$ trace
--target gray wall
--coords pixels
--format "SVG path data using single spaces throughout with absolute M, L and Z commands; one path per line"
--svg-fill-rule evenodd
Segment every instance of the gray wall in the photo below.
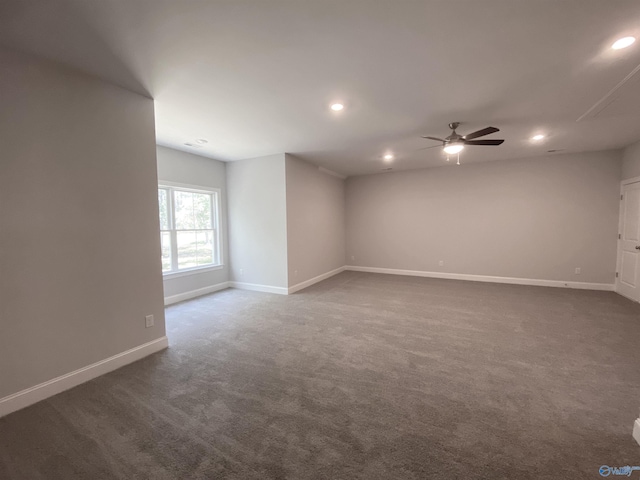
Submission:
M 287 154 L 286 160 L 287 237 L 289 286 L 300 283 L 345 265 L 345 229 L 344 180 L 321 172 L 318 167 Z
M 351 265 L 425 271 L 581 282 L 613 283 L 615 274 L 621 161 L 621 152 L 594 152 L 475 164 L 348 178 L 346 189 L 347 229 L 347 263 Z M 575 267 L 581 267 L 582 275 L 574 275 Z M 444 268 L 437 264 L 444 259 Z
M 153 101 L 100 81 L 33 58 L 0 50 L 0 142 L 2 149 L 0 174 L 0 398 L 67 373 L 161 337 L 165 334 L 159 235 Z M 155 327 L 145 328 L 146 314 L 155 314 Z
M 233 281 L 284 288 L 288 287 L 287 272 L 287 230 L 286 207 L 285 154 L 277 154 L 270 156 L 231 162 L 227 164 L 229 232 L 230 276 Z
M 623 152 L 622 175 L 622 180 L 626 180 L 631 178 L 640 177 L 640 141 L 627 147 Z
M 222 235 L 221 239 L 223 252 L 222 259 L 224 265 L 222 269 L 191 274 L 187 276 L 171 277 L 164 277 L 164 292 L 165 298 L 225 282 L 229 279 L 229 262 L 227 228 L 228 230 L 227 213 L 226 184 L 226 172 L 225 163 L 211 159 L 164 147 L 158 145 L 157 150 L 158 182 L 165 181 L 204 187 L 221 189 L 221 223 Z

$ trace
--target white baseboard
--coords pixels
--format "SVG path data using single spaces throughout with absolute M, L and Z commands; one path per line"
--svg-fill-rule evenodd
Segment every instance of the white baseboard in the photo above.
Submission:
M 167 297 L 164 298 L 164 305 L 166 306 L 197 297 L 208 294 L 228 288 L 229 288 L 229 282 L 223 282 L 217 284 L 202 288 Z
M 294 293 L 310 286 L 333 276 L 344 271 L 346 266 L 343 266 L 338 268 L 317 276 L 308 280 L 299 283 L 288 288 L 288 294 Z
M 0 399 L 0 417 L 4 416 L 86 382 L 164 349 L 168 347 L 168 338 L 164 336 L 157 339 L 82 368 Z
M 635 299 L 630 297 L 631 296 L 626 295 L 618 290 L 616 285 L 614 285 L 616 293 L 624 297 L 625 298 L 634 302 L 639 303 L 639 301 Z
M 344 270 L 364 272 L 423 277 L 459 280 L 482 282 L 511 284 L 552 287 L 592 290 L 609 291 L 615 291 L 615 284 L 575 282 L 550 280 L 533 279 L 510 277 L 504 277 L 477 275 L 407 270 L 384 268 L 372 267 L 346 266 Z
M 634 423 L 632 435 L 635 441 L 639 444 L 640 444 L 640 418 L 637 418 Z
M 255 284 L 241 282 L 231 281 L 227 283 L 229 283 L 229 287 L 234 288 L 248 290 L 287 295 L 289 290 L 285 287 L 276 287 L 274 286 Z

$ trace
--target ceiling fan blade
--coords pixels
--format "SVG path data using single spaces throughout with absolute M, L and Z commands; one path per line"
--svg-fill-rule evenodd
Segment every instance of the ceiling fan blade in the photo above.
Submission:
M 486 127 L 486 128 L 473 132 L 462 137 L 466 140 L 470 140 L 497 132 L 499 131 L 499 129 L 494 127 Z
M 432 140 L 442 142 L 444 143 L 445 141 L 446 140 L 435 137 L 425 136 L 421 136 L 421 138 L 429 139 Z
M 412 152 L 420 151 L 422 150 L 436 148 L 442 148 L 442 145 L 434 145 L 432 146 L 426 147 L 414 150 Z
M 495 146 L 500 145 L 505 142 L 502 138 L 501 140 L 470 140 L 472 141 L 465 140 L 464 143 L 466 145 L 478 145 Z

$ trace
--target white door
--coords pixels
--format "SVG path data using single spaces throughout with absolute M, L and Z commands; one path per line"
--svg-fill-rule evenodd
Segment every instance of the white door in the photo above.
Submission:
M 621 215 L 619 255 L 619 266 L 617 286 L 617 292 L 633 300 L 640 301 L 640 182 L 626 185 L 623 188 L 621 206 Z

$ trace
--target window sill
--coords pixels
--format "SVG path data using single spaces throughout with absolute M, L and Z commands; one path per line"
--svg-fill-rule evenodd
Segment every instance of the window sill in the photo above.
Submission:
M 167 272 L 163 273 L 163 279 L 168 279 L 177 278 L 185 276 L 190 276 L 196 274 L 206 273 L 207 272 L 220 270 L 226 267 L 223 265 L 214 265 L 216 266 L 199 267 L 172 272 Z

